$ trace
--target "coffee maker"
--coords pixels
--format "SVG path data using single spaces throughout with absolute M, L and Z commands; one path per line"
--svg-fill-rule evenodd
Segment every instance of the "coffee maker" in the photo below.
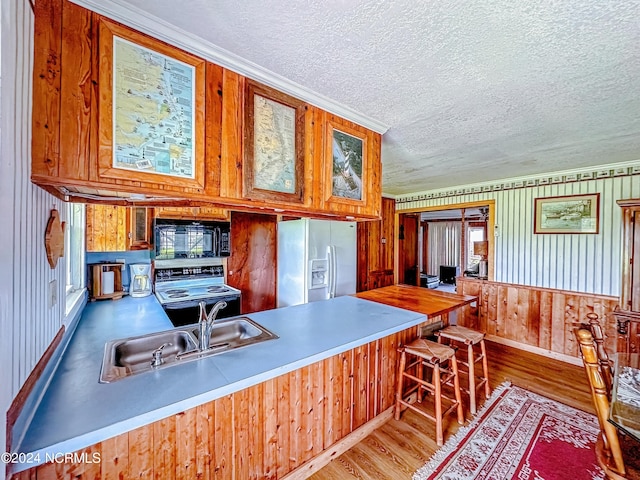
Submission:
M 130 264 L 130 284 L 129 293 L 131 297 L 145 297 L 151 294 L 151 264 Z

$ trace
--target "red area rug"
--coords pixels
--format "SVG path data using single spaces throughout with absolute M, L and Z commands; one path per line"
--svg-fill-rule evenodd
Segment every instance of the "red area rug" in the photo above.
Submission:
M 594 446 L 599 430 L 598 420 L 595 416 L 528 391 L 522 388 L 506 383 L 496 389 L 481 411 L 469 425 L 460 429 L 427 463 L 414 474 L 413 480 L 451 480 L 474 479 L 499 480 L 515 479 L 522 480 L 598 480 L 606 478 L 596 461 Z

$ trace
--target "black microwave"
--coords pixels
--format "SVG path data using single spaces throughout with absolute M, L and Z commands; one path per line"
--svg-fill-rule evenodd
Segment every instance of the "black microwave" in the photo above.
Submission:
M 229 256 L 231 252 L 230 231 L 230 222 L 200 221 L 164 219 L 155 219 L 154 225 L 155 255 L 155 260 L 170 260 L 177 259 L 223 257 Z

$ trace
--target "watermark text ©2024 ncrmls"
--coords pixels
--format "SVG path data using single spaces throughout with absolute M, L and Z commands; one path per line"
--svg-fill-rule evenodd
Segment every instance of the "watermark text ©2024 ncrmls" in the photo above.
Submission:
M 17 464 L 27 464 L 56 463 L 60 464 L 65 463 L 101 463 L 101 456 L 100 452 L 66 453 L 17 453 L 5 452 L 0 455 L 0 462 L 6 464 L 10 463 Z

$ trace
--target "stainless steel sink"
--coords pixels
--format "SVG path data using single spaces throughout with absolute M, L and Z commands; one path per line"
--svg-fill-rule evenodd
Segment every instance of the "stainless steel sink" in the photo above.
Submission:
M 199 350 L 199 330 L 197 324 L 145 335 L 110 341 L 105 346 L 100 378 L 100 383 L 109 383 L 129 376 L 160 369 L 254 344 L 279 337 L 246 316 L 217 320 L 211 329 L 210 348 L 206 350 Z
M 250 345 L 279 337 L 249 318 L 244 316 L 227 319 L 217 321 L 212 327 L 210 337 L 209 349 L 204 351 L 197 350 L 178 355 L 179 360 L 195 357 L 201 357 L 208 356 L 225 352 L 229 350 Z M 190 331 L 195 338 L 199 341 L 199 328 L 195 324 Z

